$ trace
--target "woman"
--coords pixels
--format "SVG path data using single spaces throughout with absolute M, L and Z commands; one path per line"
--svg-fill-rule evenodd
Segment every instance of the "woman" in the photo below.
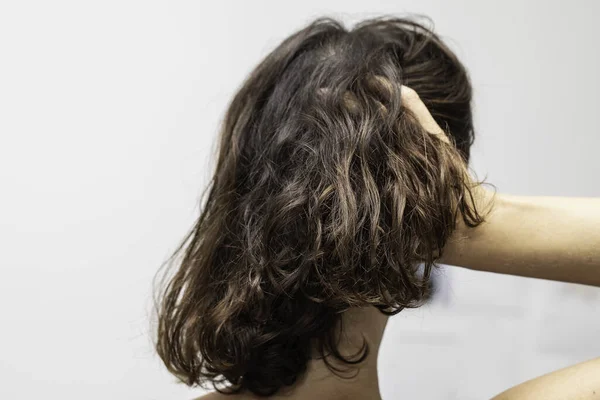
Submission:
M 431 270 L 439 263 L 501 273 L 581 283 L 600 286 L 600 201 L 591 199 L 536 198 L 494 194 L 470 177 L 466 169 L 473 137 L 471 86 L 464 66 L 433 32 L 413 21 L 395 18 L 378 18 L 362 22 L 349 31 L 332 19 L 320 19 L 286 39 L 258 65 L 233 99 L 224 120 L 216 169 L 198 221 L 176 253 L 178 269 L 161 291 L 157 349 L 167 368 L 188 385 L 212 383 L 216 390 L 202 399 L 269 397 L 273 399 L 380 399 L 377 375 L 377 353 L 388 317 L 407 307 L 418 307 L 428 299 Z M 592 398 L 600 385 L 600 362 L 593 361 L 512 389 L 496 398 Z M 571 384 L 574 375 L 580 384 Z

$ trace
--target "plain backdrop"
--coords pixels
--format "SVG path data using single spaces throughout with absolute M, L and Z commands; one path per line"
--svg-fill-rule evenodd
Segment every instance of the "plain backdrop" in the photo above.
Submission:
M 153 353 L 151 335 L 152 277 L 198 215 L 198 199 L 209 177 L 214 140 L 227 103 L 246 75 L 278 42 L 314 18 L 325 15 L 341 18 L 348 26 L 364 18 L 385 14 L 422 13 L 434 19 L 435 27 L 462 59 L 473 77 L 477 138 L 473 153 L 473 170 L 506 193 L 534 195 L 599 196 L 600 45 L 600 1 L 428 1 L 322 0 L 286 1 L 187 1 L 161 0 L 46 1 L 2 0 L 0 10 L 0 399 L 191 399 L 204 392 L 177 384 Z M 380 380 L 384 399 L 484 399 L 534 376 L 600 355 L 600 292 L 595 288 L 473 272 L 447 266 L 437 278 L 441 293 L 432 305 L 391 318 L 381 351 Z

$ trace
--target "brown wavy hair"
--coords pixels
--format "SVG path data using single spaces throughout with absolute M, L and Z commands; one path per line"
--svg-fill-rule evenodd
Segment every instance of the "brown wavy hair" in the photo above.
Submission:
M 471 86 L 464 66 L 432 30 L 413 18 L 406 19 L 386 16 L 365 20 L 349 30 L 333 18 L 319 18 L 283 41 L 253 70 L 234 97 L 226 113 L 221 131 L 216 170 L 202 200 L 200 217 L 168 263 L 177 267 L 173 275 L 162 279 L 157 304 L 158 325 L 156 349 L 170 372 L 187 384 L 204 386 L 209 382 L 223 394 L 247 390 L 259 395 L 272 395 L 285 385 L 292 385 L 306 369 L 313 348 L 323 357 L 329 354 L 346 364 L 361 363 L 370 352 L 366 342 L 357 360 L 346 359 L 337 349 L 334 328 L 341 323 L 341 313 L 352 307 L 374 306 L 387 315 L 422 305 L 429 291 L 430 273 L 460 218 L 470 227 L 482 223 L 483 217 L 474 206 L 471 181 L 465 177 L 473 131 L 471 111 Z M 424 130 L 403 103 L 400 94 L 401 83 L 414 89 L 452 141 L 450 145 Z

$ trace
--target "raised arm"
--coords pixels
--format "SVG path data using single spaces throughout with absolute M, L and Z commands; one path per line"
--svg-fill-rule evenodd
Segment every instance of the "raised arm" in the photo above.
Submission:
M 479 187 L 480 198 L 484 207 L 491 204 L 492 208 L 484 223 L 474 229 L 461 225 L 445 249 L 441 262 L 476 270 L 600 286 L 600 198 L 538 197 L 516 196 L 497 194 L 493 197 L 491 193 Z
M 440 262 L 476 270 L 600 286 L 600 198 L 535 197 L 495 194 L 481 186 L 475 186 L 473 191 L 478 209 L 487 212 L 486 221 L 474 228 L 466 227 L 460 217 L 457 229 L 445 247 Z M 426 130 L 436 135 L 445 143 L 449 144 L 446 134 L 437 124 L 415 91 L 403 85 L 402 94 L 404 105 L 412 111 Z

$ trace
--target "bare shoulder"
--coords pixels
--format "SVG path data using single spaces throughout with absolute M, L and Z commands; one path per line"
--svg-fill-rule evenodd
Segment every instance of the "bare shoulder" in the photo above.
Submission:
M 250 398 L 242 394 L 229 394 L 231 395 L 222 394 L 216 391 L 213 391 L 202 396 L 198 397 L 192 400 L 247 400 Z
M 215 392 L 211 392 L 199 397 L 192 400 L 224 400 L 226 395 L 224 395 L 218 392 L 214 391 Z
M 509 389 L 495 397 L 491 400 L 531 400 L 535 399 L 556 400 L 591 400 L 600 398 L 600 358 L 597 358 L 555 371 L 531 380 Z

